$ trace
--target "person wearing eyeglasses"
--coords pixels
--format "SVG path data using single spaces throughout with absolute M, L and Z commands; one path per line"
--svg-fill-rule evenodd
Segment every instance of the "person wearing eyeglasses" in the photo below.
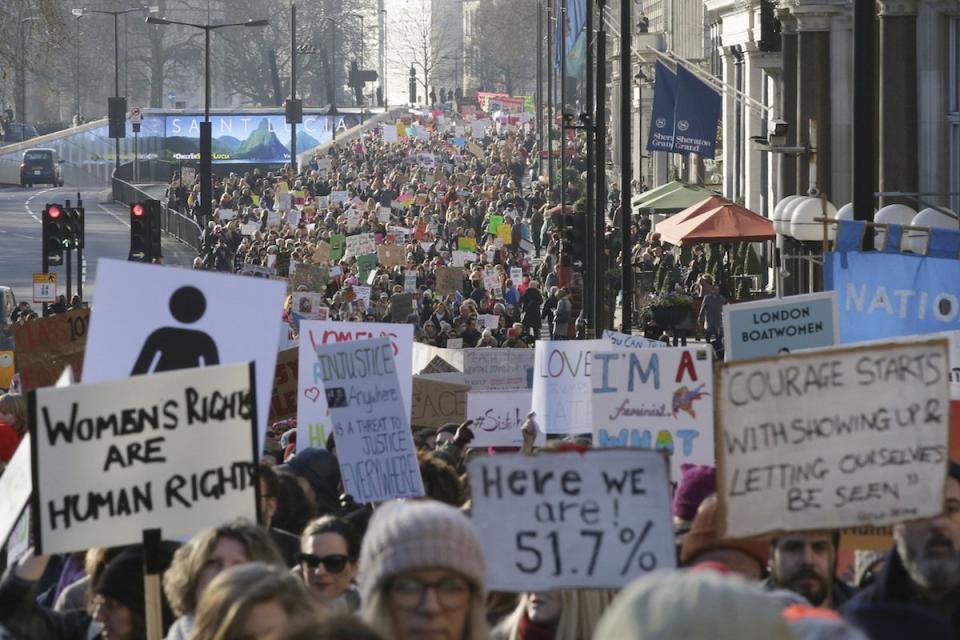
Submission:
M 360 543 L 358 534 L 349 522 L 336 516 L 328 515 L 314 520 L 307 525 L 301 537 L 301 553 L 297 554 L 298 567 L 297 572 L 317 603 L 330 613 L 353 613 L 359 606 L 359 596 L 352 582 L 356 574 Z
M 359 565 L 359 585 L 362 598 L 362 617 L 373 629 L 385 637 L 397 640 L 485 640 L 489 637 L 485 601 L 485 563 L 477 532 L 470 520 L 456 508 L 431 500 L 387 502 L 375 511 L 363 540 Z

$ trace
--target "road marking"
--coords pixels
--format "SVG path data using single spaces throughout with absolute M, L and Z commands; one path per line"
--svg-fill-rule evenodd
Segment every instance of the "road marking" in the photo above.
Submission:
M 99 207 L 106 213 L 114 218 L 119 222 L 125 226 L 129 228 L 130 226 L 129 222 L 126 221 L 121 218 L 101 204 L 98 203 L 98 207 Z
M 25 208 L 28 214 L 37 222 L 41 222 L 40 218 L 35 215 L 31 210 L 30 205 L 33 199 L 50 191 L 57 189 L 57 187 L 52 187 L 40 191 L 30 196 L 25 202 Z

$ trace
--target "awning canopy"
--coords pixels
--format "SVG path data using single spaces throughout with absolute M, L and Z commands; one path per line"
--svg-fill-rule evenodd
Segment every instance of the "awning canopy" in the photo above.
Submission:
M 640 199 L 634 201 L 633 209 L 635 214 L 644 213 L 671 214 L 679 212 L 712 196 L 716 195 L 713 191 L 697 185 L 691 185 L 676 181 L 642 194 Z M 669 185 L 672 188 L 666 189 Z
M 699 243 L 712 243 L 758 241 L 776 238 L 772 221 L 736 204 L 726 203 L 701 214 L 691 217 L 676 225 L 664 229 L 662 224 L 657 228 L 662 240 L 674 245 L 683 245 Z

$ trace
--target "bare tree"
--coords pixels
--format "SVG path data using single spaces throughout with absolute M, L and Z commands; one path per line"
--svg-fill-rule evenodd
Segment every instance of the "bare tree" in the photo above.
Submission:
M 390 45 L 392 62 L 404 70 L 412 68 L 418 71 L 417 77 L 425 96 L 429 93 L 433 73 L 460 54 L 452 37 L 444 29 L 434 29 L 431 13 L 431 4 L 429 0 L 412 0 L 406 4 L 392 31 L 393 35 Z
M 490 90 L 497 90 L 513 95 L 529 90 L 534 86 L 536 74 L 537 45 L 536 38 L 530 35 L 536 33 L 537 17 L 537 0 L 490 0 L 479 5 L 474 16 L 474 37 L 479 46 L 476 52 L 477 59 L 476 72 L 482 86 Z

